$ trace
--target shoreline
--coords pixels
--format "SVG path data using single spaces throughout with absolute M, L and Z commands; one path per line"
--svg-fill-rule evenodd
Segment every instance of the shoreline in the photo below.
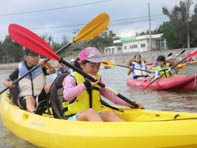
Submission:
M 10 63 L 0 64 L 0 72 L 8 72 L 6 71 L 10 72 L 8 71 L 14 71 L 18 66 L 19 62 L 15 63 Z M 53 59 L 52 61 L 51 59 L 50 64 L 56 68 L 57 68 L 57 64 L 58 66 L 57 61 L 56 63 Z
M 17 68 L 18 64 L 19 63 L 9 63 L 5 64 L 0 64 L 0 72 L 7 72 L 12 71 Z
M 167 56 L 171 51 L 175 56 L 178 52 L 179 53 L 184 49 L 177 49 L 175 50 L 167 50 L 149 51 L 139 53 L 142 55 L 142 56 L 147 62 L 152 61 L 153 61 L 156 56 L 161 55 Z M 137 52 L 130 52 L 130 53 L 112 54 L 102 54 L 103 58 L 110 57 L 110 59 L 115 61 L 116 62 L 124 64 L 129 58 L 134 56 Z M 0 64 L 0 72 L 12 71 L 17 68 L 18 64 L 19 63 L 7 63 L 5 64 Z M 189 49 L 186 49 L 186 52 L 178 57 L 178 58 L 183 57 L 195 49 L 193 48 Z M 54 60 L 50 60 L 50 64 L 54 67 L 57 68 L 58 66 L 58 62 Z M 65 56 L 67 57 L 63 57 L 69 61 L 71 61 L 68 59 L 76 58 L 77 56 L 76 57 L 72 56 Z M 194 55 L 193 59 L 196 60 L 197 60 L 197 56 L 195 57 Z

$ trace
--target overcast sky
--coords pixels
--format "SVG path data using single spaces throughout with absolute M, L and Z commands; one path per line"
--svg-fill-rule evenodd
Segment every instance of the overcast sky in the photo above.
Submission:
M 109 28 L 121 36 L 127 36 L 135 34 L 135 32 L 139 32 L 147 30 L 149 28 L 148 19 L 148 2 L 150 2 L 151 13 L 152 19 L 152 29 L 154 29 L 160 25 L 164 21 L 169 19 L 166 16 L 162 15 L 162 7 L 166 7 L 171 10 L 174 6 L 174 5 L 179 4 L 180 0 L 5 0 L 1 1 L 0 10 L 0 40 L 2 40 L 7 33 L 8 35 L 8 25 L 12 23 L 18 24 L 23 26 L 31 30 L 39 35 L 42 35 L 46 33 L 53 36 L 55 41 L 61 41 L 63 34 L 71 38 L 73 35 L 73 31 L 79 30 L 84 26 L 81 24 L 86 24 L 100 13 L 105 12 L 109 14 L 111 20 Z

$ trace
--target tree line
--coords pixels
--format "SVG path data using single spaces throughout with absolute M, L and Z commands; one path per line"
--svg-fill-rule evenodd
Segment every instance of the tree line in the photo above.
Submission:
M 111 30 L 107 30 L 105 31 L 96 37 L 90 40 L 86 41 L 77 42 L 70 47 L 65 51 L 60 53 L 60 56 L 63 56 L 71 54 L 74 52 L 78 52 L 82 50 L 84 48 L 89 46 L 93 46 L 98 48 L 99 49 L 104 49 L 104 47 L 111 46 L 113 45 L 113 40 L 116 35 L 116 34 L 111 31 Z M 13 41 L 12 40 L 8 34 L 3 41 L 0 41 L 0 63 L 7 63 L 18 62 L 22 60 L 23 58 L 23 47 Z M 48 34 L 41 36 L 51 47 L 54 51 L 56 51 L 62 47 L 69 43 L 69 42 L 66 36 L 63 36 L 63 41 L 60 43 L 55 42 L 52 35 L 46 35 Z
M 169 49 L 186 48 L 188 47 L 188 34 L 189 36 L 189 41 L 190 47 L 197 47 L 197 5 L 196 3 L 195 5 L 192 0 L 184 0 L 179 2 L 179 4 L 174 6 L 172 10 L 170 10 L 165 7 L 162 8 L 162 11 L 164 15 L 168 16 L 169 20 L 164 22 L 157 28 L 150 33 L 155 34 L 161 33 L 163 34 L 162 38 L 167 40 L 167 46 Z M 147 32 L 143 32 L 136 34 L 139 35 L 144 35 L 149 34 L 149 31 L 145 31 Z M 194 4 L 194 8 L 193 12 L 192 13 L 191 9 Z

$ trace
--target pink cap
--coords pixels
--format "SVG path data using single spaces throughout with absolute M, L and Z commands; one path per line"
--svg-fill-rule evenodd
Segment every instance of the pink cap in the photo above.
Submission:
M 80 54 L 79 61 L 78 61 L 79 63 L 85 60 L 90 61 L 88 62 L 99 63 L 105 63 L 105 62 L 102 58 L 101 54 L 97 48 L 93 47 L 88 47 L 84 49 L 83 49 Z

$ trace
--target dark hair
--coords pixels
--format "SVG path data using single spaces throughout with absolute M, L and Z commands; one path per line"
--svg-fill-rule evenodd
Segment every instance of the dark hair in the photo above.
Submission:
M 138 55 L 141 59 L 141 55 L 139 54 L 137 54 L 133 57 L 136 58 Z
M 86 60 L 82 61 L 82 63 L 83 65 L 87 63 L 89 63 L 89 61 Z
M 32 54 L 36 54 L 36 53 L 32 51 L 27 48 L 25 48 L 24 53 L 24 55 Z
M 161 61 L 165 62 L 165 57 L 162 55 L 161 55 L 157 57 L 157 61 Z
M 82 69 L 78 61 L 79 61 L 79 58 L 77 58 L 74 62 L 74 66 L 80 69 Z M 83 65 L 87 63 L 89 63 L 89 61 L 85 60 L 81 62 Z
M 79 63 L 78 62 L 79 58 L 77 58 L 74 62 L 74 66 L 80 69 L 81 69 L 81 67 Z

